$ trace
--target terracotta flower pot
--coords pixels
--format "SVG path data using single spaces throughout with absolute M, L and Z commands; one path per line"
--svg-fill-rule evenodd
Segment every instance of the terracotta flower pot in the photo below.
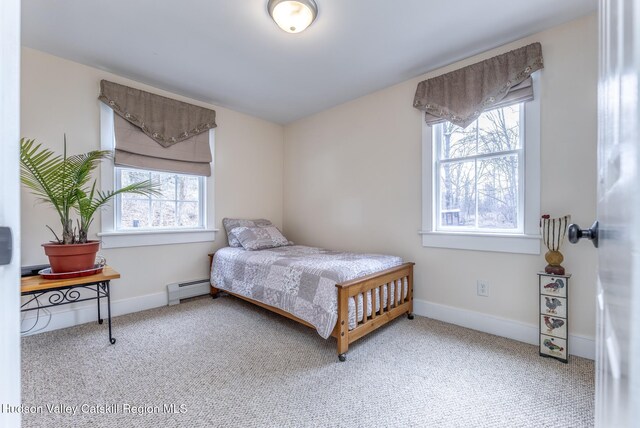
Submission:
M 42 244 L 46 254 L 49 258 L 50 265 L 53 273 L 77 272 L 90 269 L 94 267 L 95 262 L 100 243 L 99 241 L 90 241 L 83 244 L 70 244 L 66 245 L 55 243 Z

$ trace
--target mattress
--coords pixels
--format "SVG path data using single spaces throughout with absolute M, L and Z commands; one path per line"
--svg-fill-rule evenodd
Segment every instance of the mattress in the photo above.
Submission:
M 226 247 L 216 251 L 211 272 L 211 283 L 217 288 L 250 298 L 285 311 L 313 325 L 321 337 L 326 338 L 331 335 L 337 320 L 337 289 L 335 285 L 397 266 L 403 263 L 401 258 L 387 255 L 341 252 L 312 247 L 295 245 L 256 251 L 248 251 L 241 248 Z M 362 294 L 356 296 L 358 303 L 356 312 L 356 300 L 352 297 L 349 302 L 349 328 L 353 329 L 362 318 L 364 313 Z M 375 306 L 378 311 L 381 303 L 386 309 L 387 303 L 387 291 L 384 285 L 382 303 L 376 295 Z M 367 292 L 367 315 L 371 314 L 372 304 L 371 293 Z M 405 280 L 402 288 L 404 297 L 409 290 Z M 395 287 L 391 287 L 391 299 L 395 299 Z

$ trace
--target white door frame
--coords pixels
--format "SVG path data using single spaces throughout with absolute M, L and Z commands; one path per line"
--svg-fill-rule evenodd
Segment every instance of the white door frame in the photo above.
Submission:
M 20 427 L 21 419 L 19 413 L 6 411 L 6 405 L 21 405 L 20 370 L 20 217 L 19 158 L 20 108 L 20 0 L 0 0 L 0 7 L 0 202 L 0 226 L 11 227 L 13 234 L 13 257 L 10 265 L 0 266 L 0 405 L 5 411 L 0 412 L 0 427 Z

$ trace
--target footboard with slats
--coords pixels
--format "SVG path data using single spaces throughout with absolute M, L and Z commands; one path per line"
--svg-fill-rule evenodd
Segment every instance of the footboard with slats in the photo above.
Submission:
M 336 285 L 338 292 L 338 320 L 332 334 L 337 340 L 337 352 L 341 361 L 345 361 L 349 345 L 362 337 L 401 315 L 406 314 L 412 319 L 413 305 L 413 269 L 414 263 L 409 262 L 395 267 L 347 282 Z M 229 294 L 250 302 L 312 328 L 311 324 L 289 313 L 277 308 L 235 293 L 227 292 Z M 353 297 L 355 304 L 354 314 L 355 320 L 355 326 L 350 331 L 349 324 L 349 301 Z M 209 289 L 212 297 L 217 297 L 219 290 L 212 284 Z M 358 315 L 360 296 L 362 300 L 362 319 Z M 211 268 L 213 261 L 213 252 L 209 256 Z
M 345 360 L 349 344 L 355 341 L 392 320 L 404 314 L 412 316 L 413 306 L 413 269 L 414 263 L 406 263 L 397 267 L 336 285 L 338 292 L 338 321 L 333 334 L 337 339 L 338 343 L 337 350 L 341 361 Z M 349 299 L 354 298 L 356 327 L 349 330 Z M 360 295 L 362 300 L 362 319 L 358 315 L 358 310 Z

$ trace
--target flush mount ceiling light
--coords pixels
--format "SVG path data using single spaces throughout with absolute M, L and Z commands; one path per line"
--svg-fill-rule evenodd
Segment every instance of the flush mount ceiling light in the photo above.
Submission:
M 269 14 L 280 28 L 285 31 L 291 33 L 298 33 L 306 29 L 315 19 L 317 15 L 317 6 L 314 0 L 269 0 L 267 6 Z

